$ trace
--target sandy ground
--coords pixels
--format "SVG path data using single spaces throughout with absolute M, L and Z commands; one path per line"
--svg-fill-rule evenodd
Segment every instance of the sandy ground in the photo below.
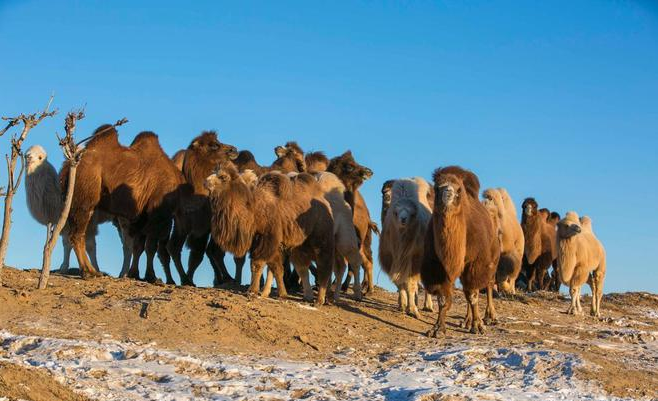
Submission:
M 287 300 L 246 297 L 243 288 L 214 289 L 165 286 L 107 277 L 89 281 L 54 274 L 46 290 L 35 290 L 38 272 L 5 268 L 0 293 L 0 331 L 7 333 L 0 354 L 0 398 L 35 400 L 47 399 L 82 400 L 84 393 L 65 377 L 55 380 L 47 369 L 32 369 L 15 363 L 21 353 L 28 353 L 31 349 L 13 346 L 18 336 L 31 336 L 31 345 L 38 338 L 100 342 L 112 341 L 123 344 L 149 344 L 167 352 L 211 358 L 222 355 L 251 361 L 271 359 L 319 364 L 333 369 L 337 366 L 360 366 L 372 372 L 389 372 L 399 367 L 401 358 L 413 358 L 422 351 L 422 363 L 446 356 L 440 353 L 446 350 L 481 350 L 488 360 L 482 367 L 489 369 L 497 358 L 528 358 L 537 353 L 574 355 L 573 378 L 606 396 L 630 399 L 658 399 L 658 295 L 644 293 L 609 294 L 604 297 L 601 318 L 565 315 L 568 301 L 561 295 L 540 292 L 511 299 L 496 299 L 498 322 L 483 335 L 473 335 L 458 326 L 465 312 L 465 302 L 460 293 L 449 315 L 447 336 L 440 339 L 428 339 L 424 335 L 436 318 L 436 313 L 422 312 L 421 320 L 406 316 L 397 310 L 397 295 L 380 289 L 360 303 L 346 297 L 337 305 L 328 305 L 318 309 L 294 296 Z M 435 374 L 446 375 L 458 368 L 466 370 L 473 359 L 456 361 Z M 437 392 L 417 399 L 478 399 L 457 398 Z M 34 382 L 38 374 L 40 389 L 24 392 L 25 383 Z M 308 398 L 309 393 L 287 393 L 289 397 Z M 60 382 L 76 389 L 78 395 L 63 387 Z M 584 296 L 583 305 L 587 311 L 589 298 Z M 473 380 L 485 380 L 481 374 L 472 376 Z M 551 372 L 546 372 L 542 377 L 548 381 Z M 53 348 L 65 343 L 51 342 Z M 336 399 L 349 398 L 334 394 Z

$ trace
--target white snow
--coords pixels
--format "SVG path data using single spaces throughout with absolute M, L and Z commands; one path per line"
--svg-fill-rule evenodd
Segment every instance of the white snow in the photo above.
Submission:
M 377 362 L 342 354 L 344 364 L 289 361 L 251 356 L 193 356 L 157 349 L 154 344 L 141 344 L 105 340 L 98 342 L 16 335 L 0 330 L 0 360 L 49 369 L 60 382 L 96 400 L 238 400 L 247 399 L 282 400 L 296 398 L 311 400 L 420 400 L 610 400 L 596 386 L 575 379 L 574 368 L 582 363 L 576 356 L 551 350 L 472 347 L 440 348 L 412 353 L 391 352 L 382 354 Z

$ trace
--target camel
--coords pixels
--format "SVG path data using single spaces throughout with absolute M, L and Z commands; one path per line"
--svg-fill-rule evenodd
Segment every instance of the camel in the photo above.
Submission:
M 261 176 L 255 186 L 250 186 L 240 175 L 236 166 L 229 162 L 221 164 L 215 173 L 207 178 L 206 185 L 210 193 L 210 202 L 212 210 L 212 237 L 221 247 L 237 256 L 242 256 L 250 252 L 252 279 L 249 292 L 256 295 L 260 290 L 259 280 L 266 263 L 276 279 L 280 297 L 285 295 L 281 249 L 290 249 L 290 258 L 303 283 L 305 300 L 312 301 L 313 293 L 310 285 L 308 268 L 312 260 L 316 260 L 318 276 L 318 291 L 316 306 L 323 305 L 334 262 L 334 223 L 330 206 L 324 198 L 319 184 L 312 175 L 303 173 L 291 178 L 277 171 L 272 171 Z M 265 291 L 270 291 L 266 282 Z
M 214 286 L 218 287 L 225 282 L 232 280 L 224 262 L 225 252 L 214 241 L 210 240 L 210 228 L 211 212 L 207 189 L 204 186 L 205 180 L 221 162 L 236 158 L 238 153 L 234 146 L 220 143 L 216 131 L 205 131 L 192 140 L 186 150 L 177 152 L 174 156 L 174 162 L 179 165 L 186 182 L 192 192 L 190 196 L 182 197 L 181 206 L 175 216 L 173 230 L 166 247 L 178 271 L 184 271 L 181 258 L 184 243 L 189 247 L 188 268 L 182 284 L 187 285 L 194 285 L 194 274 L 206 254 L 214 271 Z
M 27 206 L 32 216 L 42 225 L 55 225 L 60 217 L 63 207 L 62 191 L 59 185 L 59 176 L 53 165 L 49 163 L 45 149 L 39 145 L 34 145 L 26 151 L 26 173 L 25 177 Z M 86 251 L 93 267 L 98 271 L 98 265 L 96 253 L 96 243 L 95 238 L 98 233 L 98 225 L 111 220 L 117 228 L 122 244 L 124 256 L 122 270 L 129 268 L 131 253 L 130 240 L 126 238 L 127 232 L 123 233 L 118 223 L 112 217 L 96 211 L 89 224 L 85 238 Z M 70 256 L 72 249 L 66 228 L 62 234 L 63 254 L 63 260 L 59 270 L 63 275 L 68 272 L 70 264 Z
M 606 255 L 604 247 L 592 231 L 591 219 L 586 216 L 579 218 L 577 214 L 571 211 L 558 224 L 558 262 L 559 276 L 563 284 L 568 285 L 571 298 L 571 304 L 566 313 L 571 314 L 583 314 L 582 307 L 580 303 L 580 295 L 581 287 L 587 282 L 591 289 L 592 293 L 591 316 L 600 317 L 600 307 L 603 291 L 603 287 L 606 271 Z
M 419 177 L 409 179 L 388 180 L 383 186 L 384 202 L 388 203 L 385 216 L 382 222 L 382 230 L 379 245 L 379 258 L 382 269 L 398 288 L 400 310 L 420 319 L 416 298 L 420 278 L 420 270 L 423 258 L 425 234 L 432 214 L 432 206 L 428 202 L 428 195 L 432 188 L 425 180 Z M 433 310 L 431 296 L 426 292 L 424 310 Z
M 372 236 L 372 232 L 379 234 L 377 226 L 371 219 L 365 200 L 358 189 L 366 180 L 372 177 L 373 173 L 370 169 L 357 163 L 352 155 L 351 151 L 347 151 L 340 156 L 332 158 L 326 169 L 340 178 L 346 188 L 345 199 L 351 207 L 353 211 L 353 220 L 361 246 L 360 250 L 365 277 L 361 287 L 365 287 L 365 294 L 370 293 L 374 290 L 373 265 L 373 258 L 371 246 Z M 349 272 L 342 286 L 343 291 L 346 291 L 349 286 L 352 277 Z M 354 270 L 350 267 L 350 271 Z
M 354 292 L 356 300 L 362 300 L 362 294 L 360 284 L 360 267 L 362 263 L 359 244 L 352 218 L 352 212 L 344 197 L 345 188 L 341 180 L 333 174 L 328 172 L 322 172 L 317 174 L 317 178 L 324 197 L 331 207 L 334 223 L 335 253 L 336 266 L 335 270 L 336 280 L 334 288 L 334 301 L 338 302 L 341 291 L 341 285 L 346 267 L 345 260 L 350 267 L 355 278 Z
M 524 255 L 526 263 L 526 267 L 527 291 L 533 291 L 536 283 L 540 289 L 545 290 L 548 286 L 550 280 L 546 280 L 548 269 L 553 263 L 557 257 L 555 228 L 549 224 L 547 220 L 550 214 L 547 209 L 541 210 L 538 208 L 538 204 L 534 198 L 526 198 L 522 205 L 523 214 L 521 224 L 524 236 Z
M 507 191 L 503 188 L 491 188 L 483 191 L 483 203 L 494 215 L 500 227 L 500 231 L 501 253 L 496 274 L 496 280 L 498 291 L 508 294 L 516 294 L 515 283 L 521 271 L 524 246 L 524 240 L 523 231 L 517 219 L 516 210 L 512 201 Z
M 438 296 L 439 311 L 436 323 L 427 335 L 436 338 L 439 332 L 446 334 L 446 315 L 452 304 L 452 294 L 456 278 L 460 279 L 468 305 L 467 319 L 463 322 L 465 327 L 470 327 L 470 333 L 483 333 L 484 326 L 478 310 L 478 297 L 480 289 L 487 288 L 487 306 L 484 318 L 495 322 L 495 310 L 493 302 L 493 288 L 498 260 L 500 256 L 500 244 L 487 210 L 478 200 L 479 180 L 475 174 L 458 166 L 450 166 L 435 170 L 433 176 L 435 195 L 435 202 L 432 216 L 426 233 L 423 262 L 421 266 L 421 280 L 427 292 Z
M 91 265 L 85 252 L 84 242 L 89 223 L 95 209 L 126 220 L 130 234 L 133 241 L 131 266 L 128 272 L 129 278 L 139 278 L 139 258 L 146 249 L 147 258 L 146 281 L 155 282 L 157 278 L 153 266 L 153 260 L 157 250 L 162 260 L 168 257 L 163 251 L 171 228 L 172 217 L 178 206 L 184 181 L 182 175 L 160 147 L 157 135 L 151 132 L 140 132 L 129 147 L 122 146 L 118 140 L 118 134 L 114 126 L 106 124 L 99 127 L 87 144 L 79 165 L 71 207 L 68 219 L 69 238 L 77 257 L 82 277 L 86 279 L 101 275 Z M 68 187 L 68 167 L 66 163 L 59 174 L 62 188 Z M 163 261 L 168 279 L 172 275 Z M 179 269 L 179 276 L 184 277 L 185 273 Z

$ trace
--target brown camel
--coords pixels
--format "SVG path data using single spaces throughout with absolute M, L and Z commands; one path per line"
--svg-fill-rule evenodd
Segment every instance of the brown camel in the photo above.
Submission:
M 353 219 L 355 227 L 360 243 L 360 250 L 365 277 L 362 285 L 365 294 L 371 293 L 374 289 L 373 266 L 373 258 L 371 246 L 373 232 L 380 234 L 377 225 L 372 221 L 365 201 L 358 189 L 366 180 L 372 177 L 373 173 L 370 169 L 357 163 L 350 150 L 341 155 L 332 159 L 327 167 L 327 171 L 332 172 L 342 180 L 346 188 L 345 196 L 346 200 L 353 210 Z M 342 286 L 343 291 L 347 290 L 353 276 L 350 268 L 347 276 Z
M 452 294 L 456 279 L 460 279 L 468 305 L 467 320 L 463 323 L 466 327 L 470 326 L 471 333 L 482 333 L 484 329 L 478 310 L 478 295 L 480 289 L 487 288 L 487 307 L 484 319 L 495 320 L 495 311 L 493 303 L 493 289 L 496 269 L 500 255 L 500 244 L 487 210 L 478 200 L 479 180 L 473 173 L 456 166 L 436 169 L 433 176 L 435 195 L 435 203 L 431 220 L 426 233 L 424 256 L 421 268 L 421 280 L 427 292 L 437 295 L 439 307 L 438 319 L 427 335 L 435 338 L 439 331 L 445 334 L 446 328 L 446 315 L 452 304 Z
M 330 207 L 324 198 L 318 182 L 310 174 L 300 173 L 292 179 L 277 171 L 267 173 L 260 177 L 255 186 L 250 186 L 240 175 L 233 163 L 223 163 L 214 175 L 208 177 L 206 185 L 210 192 L 212 211 L 212 234 L 214 239 L 222 248 L 240 257 L 250 251 L 252 280 L 249 292 L 258 294 L 260 287 L 259 280 L 266 263 L 273 272 L 281 296 L 286 296 L 281 263 L 281 249 L 290 249 L 290 258 L 304 284 L 304 299 L 310 301 L 313 297 L 308 275 L 308 268 L 312 260 L 316 260 L 318 275 L 318 296 L 315 304 L 320 305 L 324 303 L 334 261 L 334 226 Z
M 161 148 L 157 136 L 151 132 L 143 132 L 136 136 L 130 147 L 123 147 L 118 140 L 118 133 L 113 125 L 103 125 L 94 132 L 80 161 L 68 223 L 70 240 L 77 257 L 83 278 L 90 278 L 100 275 L 90 264 L 85 251 L 85 232 L 95 209 L 127 220 L 129 233 L 133 240 L 133 257 L 128 276 L 132 278 L 139 278 L 138 263 L 142 252 L 146 249 L 147 261 L 146 280 L 153 283 L 156 279 L 152 262 L 157 250 L 162 260 L 167 258 L 166 252 L 162 252 L 170 231 L 172 217 L 178 208 L 184 187 L 184 178 Z M 69 165 L 65 164 L 60 174 L 63 189 L 67 187 Z M 165 272 L 168 278 L 172 275 L 165 264 Z M 179 269 L 179 274 L 184 280 L 185 272 Z
M 524 246 L 525 274 L 527 281 L 527 291 L 533 291 L 536 284 L 539 289 L 546 290 L 551 280 L 546 280 L 549 267 L 553 264 L 557 257 L 556 232 L 555 226 L 551 225 L 547 220 L 550 214 L 547 209 L 539 210 L 538 204 L 534 198 L 526 198 L 521 206 L 523 211 L 521 224 L 523 231 L 525 244 Z
M 237 151 L 234 146 L 220 143 L 215 131 L 205 131 L 193 139 L 186 150 L 177 152 L 174 156 L 174 162 L 181 165 L 181 170 L 188 185 L 191 189 L 192 194 L 183 198 L 181 206 L 175 217 L 174 228 L 167 244 L 167 249 L 178 271 L 182 271 L 183 267 L 181 257 L 183 246 L 186 242 L 190 250 L 186 277 L 183 284 L 188 285 L 194 285 L 193 278 L 196 270 L 202 261 L 205 253 L 208 257 L 214 272 L 214 286 L 218 286 L 232 279 L 226 268 L 224 261 L 225 252 L 212 241 L 209 241 L 211 212 L 208 197 L 208 192 L 204 185 L 206 177 L 211 174 L 219 163 L 237 157 Z

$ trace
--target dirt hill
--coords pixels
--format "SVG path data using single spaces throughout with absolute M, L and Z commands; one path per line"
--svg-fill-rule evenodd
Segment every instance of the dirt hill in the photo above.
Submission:
M 610 395 L 633 398 L 658 398 L 658 296 L 646 293 L 608 294 L 602 302 L 602 318 L 565 315 L 568 303 L 565 297 L 556 294 L 540 292 L 508 299 L 496 299 L 498 322 L 483 335 L 471 335 L 459 326 L 465 312 L 465 303 L 460 293 L 449 315 L 447 337 L 440 339 L 428 339 L 424 335 L 436 318 L 436 313 L 423 312 L 420 321 L 397 311 L 397 294 L 378 289 L 361 303 L 345 298 L 337 305 L 329 305 L 316 309 L 295 296 L 287 300 L 246 297 L 243 288 L 217 289 L 164 286 L 107 277 L 89 281 L 54 274 L 46 290 L 36 290 L 38 272 L 5 268 L 3 274 L 4 285 L 0 289 L 0 329 L 12 334 L 64 339 L 101 341 L 110 339 L 122 342 L 147 344 L 152 343 L 163 349 L 195 355 L 243 355 L 311 362 L 345 363 L 345 354 L 352 361 L 364 361 L 379 369 L 385 369 L 396 361 L 396 356 L 421 350 L 461 347 L 515 348 L 526 347 L 558 351 L 575 355 L 585 362 L 575 367 L 575 377 L 598 386 Z M 18 383 L 33 373 L 23 367 L 12 367 L 6 364 L 1 365 L 0 396 L 40 400 L 39 396 L 17 392 Z M 9 351 L 7 345 L 0 349 L 0 362 Z M 65 400 L 82 399 L 72 394 L 58 396 Z M 39 380 L 46 382 L 47 374 Z M 583 306 L 590 300 L 583 298 Z

